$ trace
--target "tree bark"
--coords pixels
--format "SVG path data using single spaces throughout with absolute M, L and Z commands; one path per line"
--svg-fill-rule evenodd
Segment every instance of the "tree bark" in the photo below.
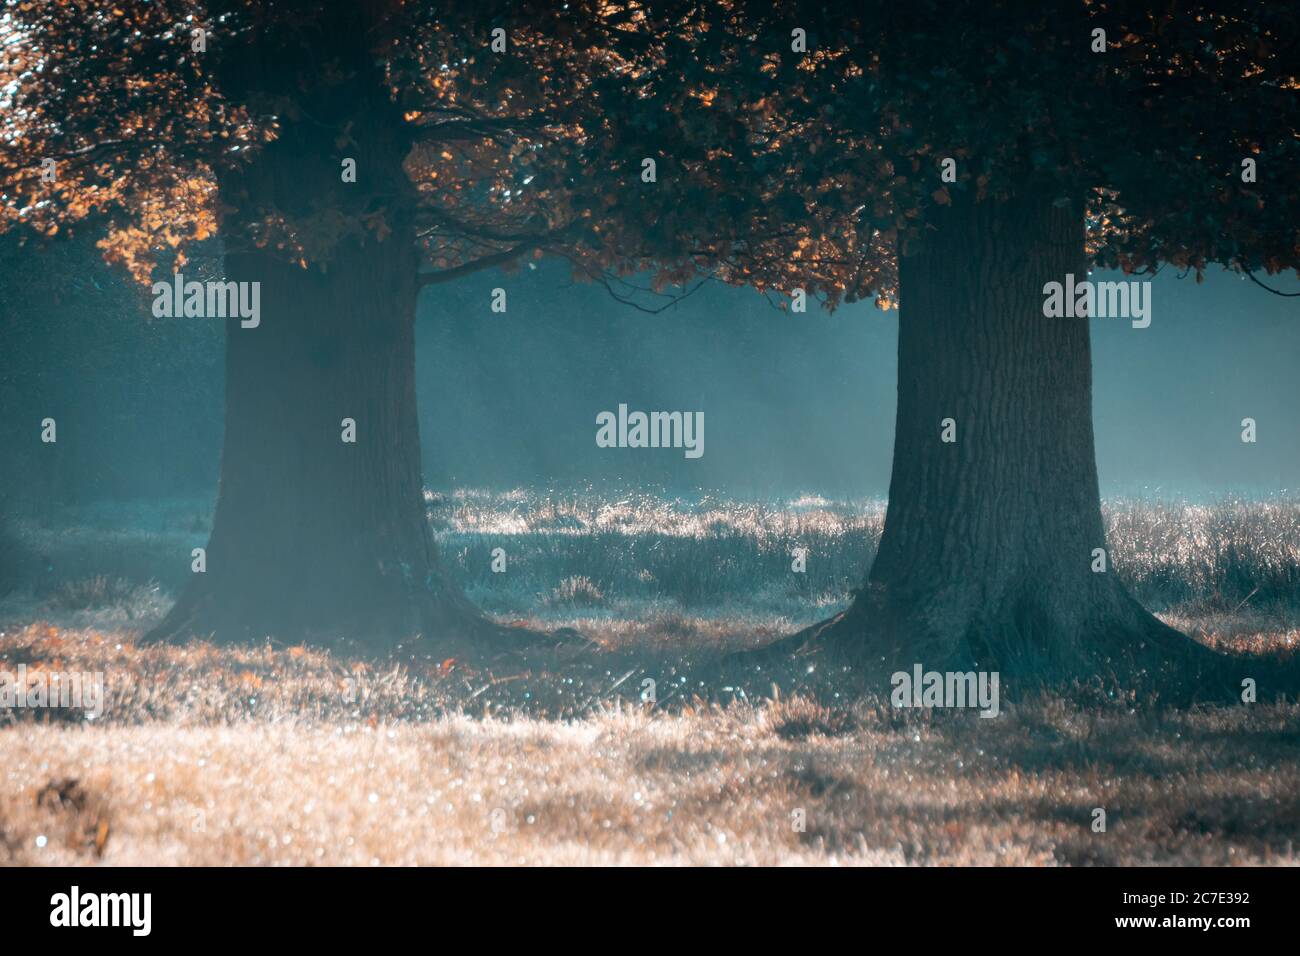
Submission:
M 227 256 L 227 278 L 262 282 L 261 323 L 257 328 L 230 327 L 227 338 L 226 420 L 219 492 L 204 573 L 197 574 L 159 633 L 196 633 L 237 640 L 267 636 L 320 641 L 347 634 L 383 645 L 411 635 L 475 631 L 482 620 L 443 573 L 424 511 L 414 379 L 414 244 L 373 242 L 346 248 L 328 273 L 303 269 L 257 253 Z M 355 421 L 355 444 L 343 441 L 343 419 Z
M 296 42 L 292 33 L 254 35 L 225 66 L 225 80 L 246 95 L 293 97 L 297 106 L 284 110 L 278 134 L 247 165 L 222 172 L 219 179 L 226 280 L 261 283 L 260 326 L 250 329 L 228 322 L 226 411 L 220 487 L 205 564 L 152 637 L 168 639 L 196 635 L 225 640 L 275 638 L 388 650 L 417 635 L 430 639 L 481 638 L 511 630 L 493 625 L 470 604 L 444 573 L 424 511 L 415 386 L 414 341 L 419 255 L 413 220 L 417 196 L 403 168 L 410 146 L 399 107 L 392 101 L 362 22 L 351 23 L 361 6 L 342 6 L 315 49 Z M 308 246 L 297 252 L 276 234 L 259 242 L 259 230 L 279 217 L 291 224 L 290 237 Z M 341 180 L 342 157 L 357 159 L 356 183 Z M 355 442 L 343 441 L 344 419 L 355 421 Z M 313 58 L 331 54 L 336 69 L 324 70 Z
M 1103 572 L 1094 571 L 1094 549 L 1106 549 L 1094 450 L 1088 318 L 1045 318 L 1043 284 L 1087 277 L 1083 218 L 1079 205 L 1055 206 L 1050 195 L 1029 190 L 1005 203 L 957 198 L 951 207 L 936 209 L 924 239 L 901 255 L 897 426 L 887 513 L 879 550 L 866 583 L 848 610 L 800 636 L 864 649 L 890 662 L 997 671 L 1034 679 L 1108 677 L 1130 686 L 1149 680 L 1167 685 L 1170 673 L 1194 679 L 1219 666 L 1223 659 L 1147 614 L 1119 582 L 1108 551 Z M 941 440 L 948 418 L 955 429 L 955 442 Z

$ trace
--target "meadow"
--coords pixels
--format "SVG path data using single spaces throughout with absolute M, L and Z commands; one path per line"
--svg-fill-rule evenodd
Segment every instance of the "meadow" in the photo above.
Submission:
M 474 490 L 426 496 L 444 558 L 473 600 L 501 619 L 577 631 L 585 640 L 508 661 L 353 659 L 302 646 L 141 646 L 137 638 L 165 612 L 209 526 L 206 507 L 190 501 L 103 504 L 7 522 L 0 535 L 0 668 L 104 673 L 108 706 L 94 721 L 73 709 L 0 711 L 0 861 L 11 863 L 597 863 L 984 864 L 1293 863 L 1300 826 L 1300 704 L 1285 700 L 1246 706 L 1159 710 L 1080 702 L 1065 690 L 1013 701 L 992 721 L 967 712 L 897 710 L 884 699 L 836 694 L 835 674 L 759 670 L 723 683 L 708 661 L 788 634 L 842 607 L 868 568 L 883 521 L 883 502 L 802 498 L 770 502 Z M 1137 596 L 1167 621 L 1215 646 L 1243 653 L 1286 653 L 1300 641 L 1300 500 L 1111 501 L 1104 508 L 1116 568 Z M 808 549 L 805 573 L 791 572 L 794 549 Z M 491 570 L 495 548 L 505 550 L 506 571 Z M 1093 830 L 1096 809 L 1106 810 L 1106 831 Z

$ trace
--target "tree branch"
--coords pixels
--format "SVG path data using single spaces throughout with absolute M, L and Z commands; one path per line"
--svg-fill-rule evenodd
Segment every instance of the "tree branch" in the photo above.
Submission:
M 451 281 L 473 273 L 506 264 L 539 247 L 539 243 L 523 243 L 517 246 L 448 269 L 419 274 L 418 288 L 422 289 L 427 286 Z
M 1260 281 L 1250 271 L 1243 271 L 1243 274 L 1258 286 L 1275 295 L 1282 297 L 1300 297 L 1300 292 L 1291 293 L 1287 293 L 1274 289 Z

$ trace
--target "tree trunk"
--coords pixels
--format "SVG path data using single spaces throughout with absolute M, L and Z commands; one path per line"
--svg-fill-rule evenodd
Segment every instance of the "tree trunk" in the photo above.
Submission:
M 412 244 L 373 242 L 346 249 L 328 273 L 303 269 L 258 253 L 227 256 L 227 278 L 261 282 L 261 325 L 255 328 L 230 327 L 227 338 L 226 420 L 220 486 L 204 573 L 197 573 L 160 632 L 197 633 L 238 640 L 268 636 L 319 641 L 342 635 L 385 645 L 401 637 L 474 629 L 481 618 L 444 576 L 424 511 L 414 380 L 415 267 Z M 343 441 L 344 419 L 355 421 L 355 443 Z
M 227 280 L 260 283 L 260 325 L 250 329 L 228 319 L 226 412 L 220 486 L 205 564 L 153 637 L 213 636 L 220 640 L 279 638 L 388 650 L 417 635 L 432 639 L 502 635 L 507 629 L 490 624 L 444 575 L 424 510 L 415 388 L 414 335 L 419 250 L 413 222 L 416 195 L 403 166 L 410 146 L 399 108 L 388 95 L 381 64 L 369 52 L 364 24 L 347 20 L 361 5 L 337 8 L 344 20 L 322 34 L 338 67 L 325 71 L 310 58 L 325 52 L 298 44 L 292 35 L 262 34 L 232 52 L 225 79 L 262 95 L 297 97 L 298 107 L 285 110 L 277 136 L 245 166 L 225 171 L 219 181 Z M 299 252 L 276 236 L 259 240 L 259 228 L 280 218 L 290 225 L 289 242 L 303 243 Z M 356 182 L 342 181 L 342 158 L 357 159 Z M 355 442 L 344 441 L 344 419 L 355 423 Z
M 1213 666 L 1220 658 L 1147 614 L 1118 581 L 1108 551 L 1103 572 L 1094 571 L 1095 549 L 1106 549 L 1094 452 L 1088 318 L 1045 318 L 1043 284 L 1087 277 L 1083 218 L 1078 205 L 1055 207 L 1051 196 L 1031 192 L 1006 202 L 958 200 L 935 211 L 925 239 L 901 256 L 897 427 L 887 514 L 880 547 L 867 582 L 848 611 L 804 634 L 828 641 L 837 637 L 892 662 L 993 670 L 1029 678 L 1112 677 L 1131 687 L 1140 676 L 1173 669 L 1183 675 Z M 942 441 L 947 419 L 955 430 L 955 442 Z

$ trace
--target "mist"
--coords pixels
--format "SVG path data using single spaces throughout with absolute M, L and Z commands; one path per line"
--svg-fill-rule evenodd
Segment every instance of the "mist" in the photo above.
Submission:
M 896 399 L 898 313 L 864 302 L 794 314 L 758 292 L 710 282 L 625 304 L 599 285 L 574 282 L 562 262 L 545 261 L 509 275 L 488 272 L 425 291 L 417 320 L 417 379 L 425 481 L 431 488 L 638 488 L 685 496 L 883 498 L 888 494 Z M 26 288 L 6 271 L 3 382 L 6 491 L 21 501 L 34 489 L 63 501 L 152 495 L 214 496 L 222 428 L 224 326 L 220 321 L 151 318 L 144 292 L 101 263 L 85 245 L 55 249 L 60 267 Z M 1153 321 L 1141 330 L 1122 320 L 1092 320 L 1095 432 L 1102 494 L 1190 498 L 1273 494 L 1295 489 L 1300 472 L 1300 376 L 1294 374 L 1300 339 L 1296 300 L 1276 296 L 1234 274 L 1211 271 L 1200 285 L 1168 268 L 1152 280 Z M 690 461 L 672 449 L 622 450 L 596 447 L 596 415 L 621 404 L 633 409 L 703 411 L 706 422 L 706 454 Z M 80 439 L 43 456 L 38 425 L 48 415 Z M 509 288 L 505 313 L 490 311 L 492 289 Z M 1258 442 L 1241 442 L 1242 419 L 1257 420 Z M 68 272 L 79 276 L 75 289 L 52 292 Z M 1281 291 L 1296 291 L 1295 280 L 1269 280 Z
M 728 865 L 1124 867 L 1105 882 L 1006 886 L 982 870 L 945 901 L 951 935 L 1068 927 L 1245 928 L 1275 916 L 1250 883 L 1188 876 L 1135 892 L 1127 867 L 1295 865 L 1300 775 L 1300 141 L 1296 136 L 1300 21 L 1284 4 L 982 4 L 973 18 L 945 3 L 221 3 L 8 3 L 0 15 L 0 555 L 0 865 L 88 868 L 24 881 L 16 928 L 122 924 L 118 875 L 156 866 L 160 938 L 218 912 L 232 936 L 311 931 L 313 889 L 229 892 L 229 868 L 448 865 Z M 345 890 L 358 925 L 421 918 L 431 897 L 423 875 L 407 900 L 370 875 Z M 885 917 L 929 932 L 936 893 L 888 879 Z

